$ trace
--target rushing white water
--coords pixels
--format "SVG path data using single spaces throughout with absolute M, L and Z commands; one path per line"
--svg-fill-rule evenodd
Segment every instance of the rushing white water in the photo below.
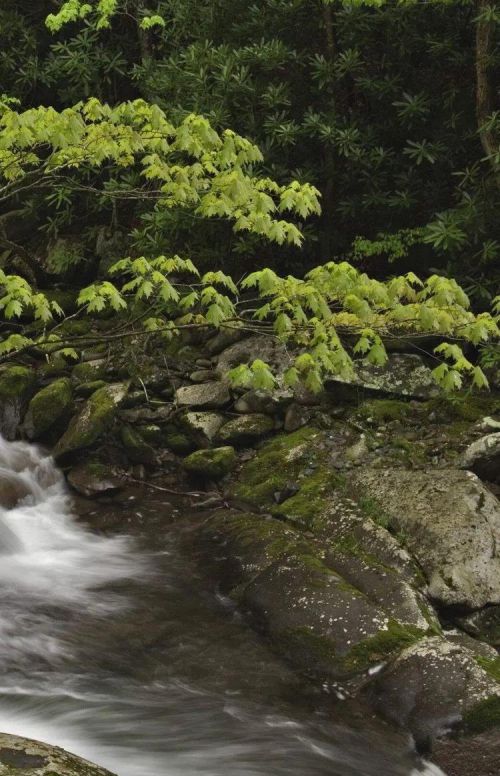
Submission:
M 95 761 L 121 776 L 404 776 L 443 776 L 436 767 L 417 762 L 401 735 L 380 737 L 380 730 L 349 727 L 310 704 L 288 670 L 279 663 L 241 622 L 205 590 L 179 555 L 173 536 L 153 522 L 160 506 L 152 507 L 153 532 L 137 538 L 99 536 L 89 531 L 75 520 L 64 480 L 49 457 L 30 445 L 0 441 L 0 585 L 0 730 L 55 743 Z

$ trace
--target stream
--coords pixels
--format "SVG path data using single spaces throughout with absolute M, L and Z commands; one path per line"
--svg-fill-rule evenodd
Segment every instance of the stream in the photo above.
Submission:
M 370 715 L 299 679 L 239 617 L 227 600 L 218 595 L 191 553 L 184 551 L 191 524 L 179 507 L 160 495 L 128 495 L 108 505 L 90 502 L 80 517 L 53 460 L 34 446 L 0 440 L 0 491 L 8 509 L 0 508 L 0 731 L 34 738 L 66 748 L 122 776 L 444 776 L 440 770 L 415 758 L 408 737 L 373 719 Z

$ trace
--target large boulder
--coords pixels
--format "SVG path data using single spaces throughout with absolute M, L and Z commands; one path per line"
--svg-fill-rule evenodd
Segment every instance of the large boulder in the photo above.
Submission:
M 109 429 L 112 424 L 119 406 L 128 391 L 128 383 L 117 383 L 109 385 L 98 390 L 87 400 L 80 411 L 71 421 L 66 431 L 57 443 L 53 451 L 53 455 L 56 460 L 61 460 L 76 452 L 91 446 Z
M 491 482 L 500 482 L 500 433 L 491 433 L 473 442 L 465 451 L 462 458 L 462 466 L 474 472 L 481 478 Z
M 42 388 L 30 401 L 23 425 L 24 432 L 30 440 L 38 440 L 66 419 L 71 410 L 73 403 L 72 387 L 69 378 L 61 378 Z
M 373 395 L 386 395 L 425 400 L 438 395 L 439 391 L 433 378 L 431 370 L 424 362 L 420 356 L 412 354 L 390 354 L 385 366 L 379 367 L 367 364 L 357 364 L 355 374 L 352 378 L 331 377 L 328 382 L 328 388 L 336 393 L 341 397 L 353 398 L 359 393 L 360 388 Z
M 35 390 L 36 382 L 36 376 L 32 369 L 22 366 L 10 366 L 0 369 L 0 432 L 6 439 L 11 440 L 15 439 L 19 425 L 28 402 Z
M 231 398 L 227 385 L 218 381 L 179 387 L 176 392 L 176 401 L 179 406 L 186 407 L 191 407 L 197 409 L 209 409 L 223 407 L 229 403 Z
M 391 469 L 385 470 L 362 468 L 351 475 L 351 488 L 361 498 L 368 499 L 379 511 L 390 530 L 397 534 L 418 562 L 427 579 L 429 596 L 441 605 L 462 607 L 473 610 L 487 605 L 500 603 L 500 503 L 473 473 L 454 469 L 415 471 Z
M 469 649 L 436 636 L 423 639 L 405 649 L 367 688 L 367 693 L 374 707 L 387 718 L 411 731 L 423 749 L 433 738 L 447 733 L 456 725 L 472 731 L 495 726 L 500 722 L 500 684 L 494 677 L 495 670 L 494 661 L 479 658 Z
M 0 734 L 0 774 L 7 776 L 13 776 L 19 774 L 23 776 L 114 776 L 110 772 L 67 752 L 61 748 L 7 734 Z

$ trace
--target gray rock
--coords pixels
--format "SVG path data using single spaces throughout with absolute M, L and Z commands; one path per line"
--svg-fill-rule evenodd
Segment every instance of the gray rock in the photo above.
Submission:
M 475 441 L 467 448 L 462 457 L 461 464 L 464 468 L 469 469 L 474 472 L 481 478 L 492 482 L 496 482 L 500 481 L 500 433 L 491 433 Z
M 218 382 L 209 382 L 196 385 L 184 386 L 177 389 L 176 394 L 176 401 L 179 406 L 193 407 L 200 409 L 207 409 L 223 407 L 229 403 L 231 398 L 228 387 L 224 383 Z
M 420 471 L 359 469 L 352 475 L 351 484 L 358 495 L 372 500 L 383 512 L 391 530 L 399 535 L 418 562 L 427 579 L 429 595 L 442 605 L 477 609 L 486 605 L 500 603 L 500 503 L 473 473 L 453 469 Z
M 293 399 L 293 395 L 292 391 L 285 389 L 279 389 L 273 392 L 262 390 L 251 390 L 246 392 L 235 402 L 234 409 L 244 414 L 253 413 L 272 415 L 276 414 L 283 410 Z
M 500 421 L 488 416 L 486 416 L 476 423 L 476 428 L 479 430 L 485 432 L 496 432 L 500 431 Z
M 7 734 L 0 734 L 0 774 L 7 776 L 19 773 L 26 776 L 114 776 L 110 772 L 67 752 L 61 748 Z
M 274 420 L 269 416 L 261 414 L 249 414 L 236 417 L 224 424 L 217 433 L 217 440 L 222 443 L 239 446 L 249 444 L 266 435 L 273 431 L 275 426 Z
M 108 494 L 115 493 L 124 487 L 124 483 L 122 479 L 114 468 L 99 462 L 84 463 L 72 468 L 67 475 L 67 479 L 71 487 L 81 495 L 90 498 Z
M 234 344 L 221 352 L 217 360 L 216 371 L 222 378 L 226 378 L 229 371 L 240 364 L 251 364 L 255 359 L 260 359 L 269 365 L 279 379 L 287 367 L 291 365 L 292 359 L 284 344 L 274 337 L 266 337 L 255 335 Z
M 53 455 L 56 460 L 60 460 L 78 451 L 92 446 L 110 427 L 113 422 L 119 406 L 128 391 L 128 383 L 116 383 L 97 390 L 85 403 L 80 411 L 71 421 L 66 431 L 57 443 L 53 451 Z
M 189 379 L 194 383 L 201 383 L 218 379 L 218 377 L 214 371 L 210 369 L 199 369 L 189 374 Z
M 500 605 L 490 606 L 470 614 L 464 617 L 460 617 L 456 619 L 460 627 L 472 635 L 487 642 L 495 647 L 500 648 Z
M 224 415 L 212 412 L 187 412 L 179 422 L 182 429 L 186 432 L 196 445 L 202 447 L 206 447 L 210 446 L 225 421 Z
M 246 336 L 245 333 L 241 329 L 232 327 L 221 327 L 220 331 L 206 343 L 205 348 L 206 352 L 211 356 L 215 356 L 223 351 Z
M 481 703 L 493 698 L 500 700 L 500 686 L 478 663 L 473 652 L 460 645 L 451 643 L 439 636 L 423 639 L 404 650 L 388 668 L 380 674 L 367 690 L 368 697 L 377 710 L 393 722 L 410 729 L 419 744 L 424 746 L 433 738 L 446 733 L 465 718 L 469 717 Z
M 288 408 L 285 415 L 284 424 L 284 430 L 289 433 L 297 430 L 306 425 L 310 421 L 311 411 L 299 404 L 294 402 Z
M 137 430 L 130 426 L 125 425 L 120 428 L 120 437 L 128 458 L 132 463 L 139 464 L 152 465 L 156 463 L 157 459 L 157 454 L 155 450 L 142 436 Z
M 420 356 L 409 354 L 391 354 L 387 363 L 384 367 L 377 367 L 369 365 L 357 365 L 355 378 L 349 379 L 343 379 L 339 377 L 329 378 L 327 385 L 328 389 L 337 393 L 340 397 L 356 395 L 360 387 L 374 394 L 397 396 L 419 399 L 428 399 L 439 394 L 439 390 L 432 376 L 431 369 L 425 365 Z

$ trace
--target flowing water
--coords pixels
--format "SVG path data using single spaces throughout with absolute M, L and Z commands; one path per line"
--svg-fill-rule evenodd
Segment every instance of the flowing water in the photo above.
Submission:
M 268 649 L 208 583 L 179 542 L 183 521 L 175 506 L 157 497 L 138 501 L 132 497 L 118 506 L 91 506 L 86 520 L 120 525 L 121 535 L 94 533 L 73 516 L 73 506 L 62 477 L 50 458 L 32 446 L 0 440 L 0 495 L 7 508 L 0 509 L 0 730 L 57 744 L 94 761 L 121 776 L 409 776 L 441 774 L 438 768 L 422 763 L 412 754 L 409 739 L 333 700 L 324 691 L 303 685 Z

